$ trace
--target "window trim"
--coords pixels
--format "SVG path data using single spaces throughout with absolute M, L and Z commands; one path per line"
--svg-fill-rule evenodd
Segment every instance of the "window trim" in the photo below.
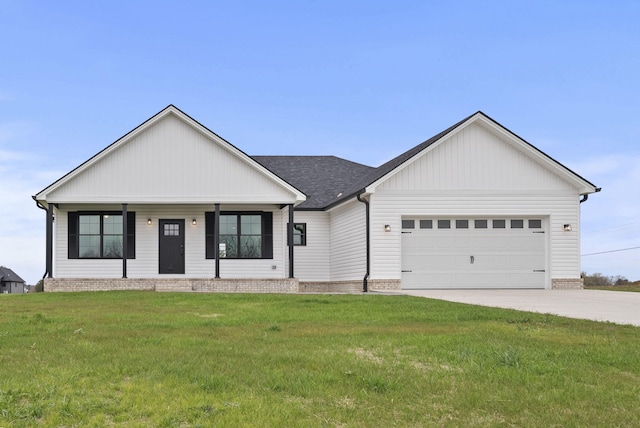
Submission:
M 103 257 L 104 247 L 104 216 L 122 216 L 122 211 L 115 211 L 109 210 L 107 211 L 76 211 L 67 213 L 68 254 L 67 255 L 68 259 L 97 260 L 122 260 L 123 256 L 115 257 Z M 100 220 L 100 251 L 101 255 L 97 257 L 80 257 L 79 251 L 80 249 L 80 216 L 99 216 Z M 135 243 L 136 239 L 135 222 L 135 212 L 129 211 L 127 214 L 127 259 L 135 259 Z M 117 236 L 110 233 L 108 236 Z

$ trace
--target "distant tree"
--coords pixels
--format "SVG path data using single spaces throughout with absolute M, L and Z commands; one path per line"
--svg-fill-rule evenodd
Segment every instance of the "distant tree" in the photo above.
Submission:
M 589 275 L 583 272 L 584 285 L 588 287 L 601 287 L 612 286 L 613 284 L 611 277 L 608 277 L 600 273 L 596 273 Z
M 42 292 L 44 291 L 43 286 L 44 286 L 44 282 L 43 279 L 40 279 L 35 286 L 34 285 L 33 291 L 38 292 Z
M 630 281 L 625 277 L 619 275 L 614 278 L 614 285 L 617 286 L 622 285 L 626 285 L 630 283 Z
M 617 286 L 630 284 L 630 281 L 625 277 L 620 275 L 612 276 L 606 276 L 600 273 L 595 273 L 590 275 L 583 271 L 581 275 L 584 281 L 584 285 L 588 287 L 600 287 Z

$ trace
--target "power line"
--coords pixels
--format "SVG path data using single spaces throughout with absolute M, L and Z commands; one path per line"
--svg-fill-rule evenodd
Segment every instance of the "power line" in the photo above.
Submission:
M 621 249 L 612 250 L 599 252 L 584 254 L 581 255 L 581 257 L 609 253 L 625 251 L 637 249 L 640 249 L 640 246 L 635 246 L 637 247 L 633 247 Z

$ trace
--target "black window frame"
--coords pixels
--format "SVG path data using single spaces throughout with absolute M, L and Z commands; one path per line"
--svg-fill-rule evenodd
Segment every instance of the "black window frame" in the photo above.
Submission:
M 299 223 L 293 222 L 293 237 L 292 241 L 294 246 L 307 246 L 307 223 Z M 300 237 L 300 242 L 296 244 L 296 237 Z
M 241 220 L 241 216 L 261 216 L 261 253 L 260 257 L 241 257 L 241 247 L 239 246 L 237 257 L 218 257 L 222 260 L 250 260 L 273 259 L 273 213 L 268 211 L 221 211 L 219 216 L 236 216 L 237 226 L 237 242 L 241 242 L 242 231 Z M 216 259 L 216 250 L 214 247 L 215 234 L 214 236 L 215 226 L 215 212 L 205 212 L 205 259 Z
M 104 220 L 105 216 L 122 216 L 122 211 L 75 211 L 73 212 L 68 212 L 68 259 L 99 260 L 122 260 L 122 255 L 115 257 L 104 257 Z M 80 216 L 99 216 L 100 220 L 100 256 L 94 257 L 80 257 L 79 251 L 80 249 Z M 135 223 L 135 212 L 131 211 L 127 213 L 127 259 L 135 259 L 135 242 L 136 238 Z M 106 234 L 110 237 L 114 234 Z

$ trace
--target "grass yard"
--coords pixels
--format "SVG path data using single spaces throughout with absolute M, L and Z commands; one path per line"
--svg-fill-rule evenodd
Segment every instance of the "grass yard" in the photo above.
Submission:
M 604 286 L 600 287 L 594 286 L 584 287 L 587 289 L 600 290 L 615 291 L 638 292 L 640 292 L 640 281 L 636 281 L 636 282 L 624 285 L 612 286 Z
M 259 427 L 310 426 L 346 427 L 513 426 L 538 427 L 595 426 L 640 426 L 640 328 L 403 296 L 365 295 L 259 295 L 131 292 L 0 295 L 0 426 L 164 426 L 168 427 L 251 426 Z

